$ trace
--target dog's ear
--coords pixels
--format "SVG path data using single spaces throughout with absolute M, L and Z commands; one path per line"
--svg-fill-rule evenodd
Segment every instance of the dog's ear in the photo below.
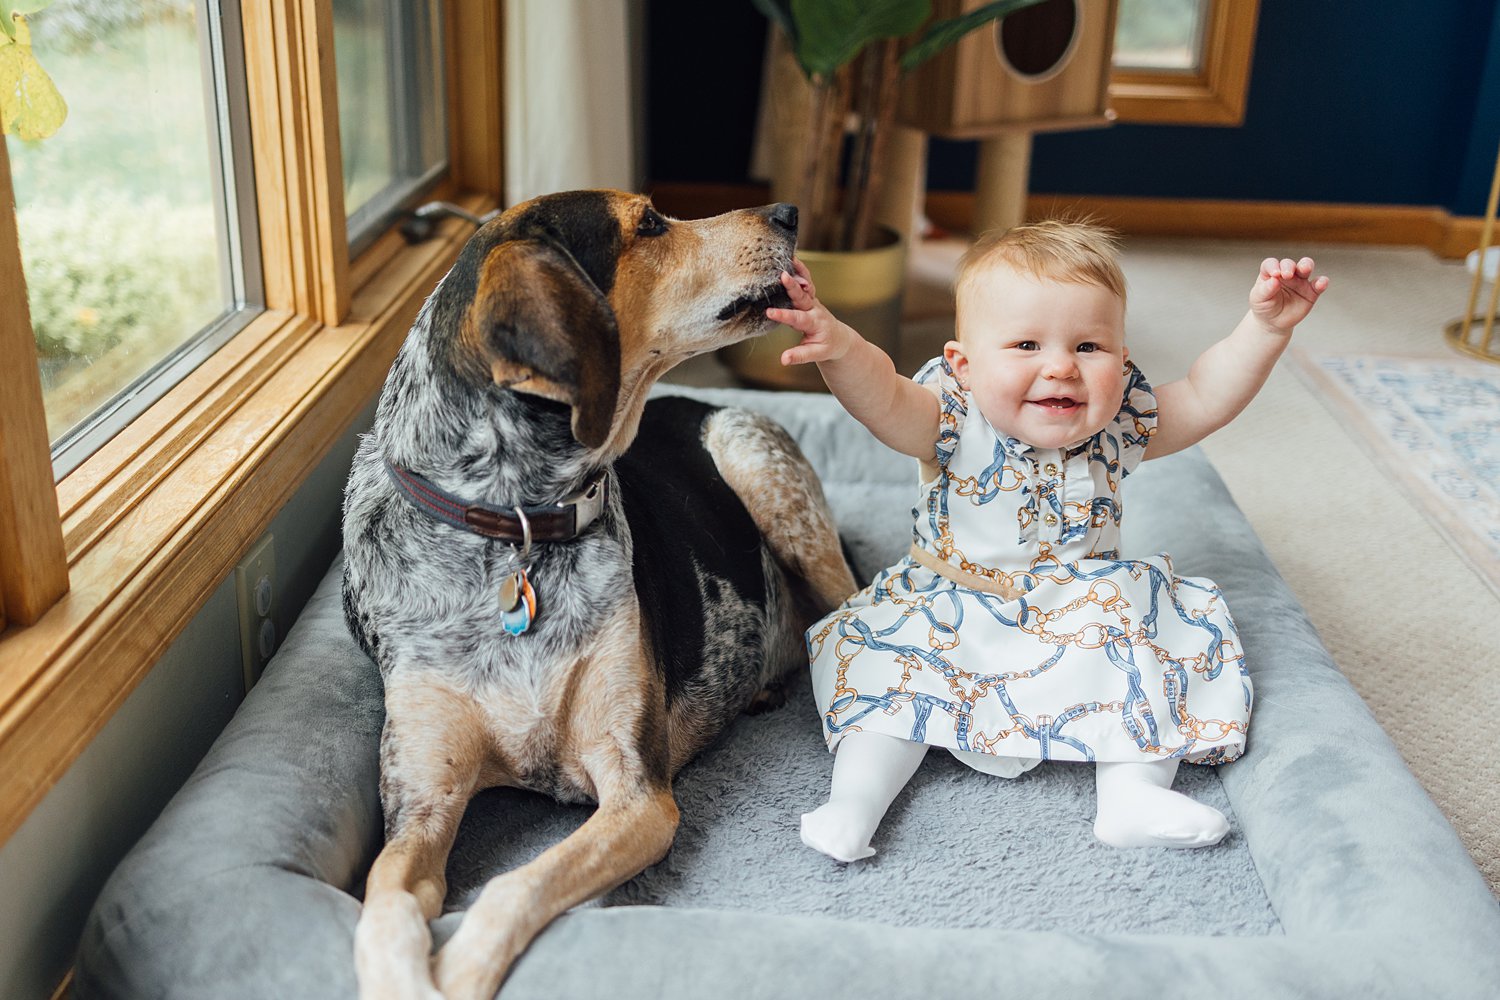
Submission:
M 475 295 L 463 321 L 463 338 L 488 367 L 496 385 L 566 403 L 572 407 L 572 433 L 579 442 L 593 449 L 605 443 L 612 427 L 620 383 L 620 345 L 616 318 L 610 304 L 569 254 L 547 241 L 517 238 L 496 244 L 482 263 Z

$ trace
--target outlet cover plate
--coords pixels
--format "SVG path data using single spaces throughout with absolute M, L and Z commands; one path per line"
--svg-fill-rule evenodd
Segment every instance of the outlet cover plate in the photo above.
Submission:
M 249 690 L 259 678 L 269 658 L 263 650 L 261 635 L 264 624 L 269 621 L 273 628 L 279 603 L 279 589 L 276 585 L 274 536 L 269 532 L 255 543 L 235 568 L 234 577 L 239 620 L 239 633 L 245 691 Z M 257 605 L 257 589 L 261 589 L 264 598 L 264 580 L 270 586 L 270 599 L 266 614 L 260 614 Z

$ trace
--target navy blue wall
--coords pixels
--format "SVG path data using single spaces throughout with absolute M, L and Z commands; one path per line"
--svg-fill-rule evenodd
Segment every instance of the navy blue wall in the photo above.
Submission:
M 1262 0 L 1245 122 L 1238 128 L 1120 125 L 1098 130 L 1036 136 L 1030 188 L 1046 193 L 1436 205 L 1462 215 L 1482 215 L 1500 136 L 1500 11 L 1495 0 L 1405 0 L 1373 3 Z M 747 0 L 719 0 L 709 43 L 703 41 L 701 0 L 650 0 L 649 45 L 648 165 L 652 181 L 745 182 L 766 26 Z M 929 159 L 929 187 L 934 190 L 972 189 L 976 143 L 934 140 Z
M 1461 214 L 1477 215 L 1482 214 L 1491 184 L 1500 140 L 1500 6 L 1496 7 L 1487 41 L 1488 47 L 1478 87 L 1478 96 L 1471 125 L 1467 150 L 1459 182 L 1457 205 L 1461 207 Z

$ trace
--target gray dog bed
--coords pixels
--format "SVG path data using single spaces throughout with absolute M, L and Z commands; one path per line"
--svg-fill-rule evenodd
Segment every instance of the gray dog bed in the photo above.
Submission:
M 739 720 L 677 779 L 682 825 L 668 858 L 597 902 L 572 910 L 540 935 L 510 973 L 501 997 L 902 997 L 962 994 L 1139 997 L 1500 997 L 1500 912 L 1463 848 L 1341 674 L 1208 462 L 1195 450 L 1144 465 L 1127 485 L 1126 552 L 1171 551 L 1180 573 L 1216 579 L 1233 608 L 1255 680 L 1256 701 L 1247 756 L 1219 769 L 1183 766 L 1176 786 L 1230 815 L 1233 831 L 1219 847 L 1191 852 L 1110 849 L 1092 839 L 1093 777 L 1085 766 L 1049 763 L 1012 782 L 973 772 L 942 753 L 931 753 L 876 835 L 877 857 L 845 867 L 800 845 L 797 816 L 823 800 L 831 768 L 805 676 L 780 710 Z M 111 879 L 90 917 L 76 974 L 77 997 L 353 998 L 352 937 L 364 874 L 381 842 L 376 753 L 382 717 L 380 678 L 343 629 L 336 564 L 260 682 L 203 763 Z M 880 447 L 827 397 L 699 390 L 692 395 L 766 411 L 788 426 L 818 470 L 863 579 L 908 547 L 915 466 Z M 487 877 L 526 861 L 579 826 L 589 811 L 512 790 L 490 790 L 471 804 L 449 865 L 449 911 L 434 926 L 439 942 L 453 933 L 465 905 Z

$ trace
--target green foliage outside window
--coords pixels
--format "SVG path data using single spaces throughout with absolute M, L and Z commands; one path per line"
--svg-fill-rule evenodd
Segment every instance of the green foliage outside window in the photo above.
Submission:
M 173 61 L 197 63 L 192 0 L 91 0 L 87 3 L 57 3 L 29 25 L 39 47 L 89 125 L 70 128 L 66 144 L 26 142 L 11 147 L 18 219 L 34 332 L 46 384 L 67 374 L 70 362 L 95 361 L 125 343 L 130 351 L 166 350 L 154 341 L 176 339 L 203 322 L 201 303 L 218 295 L 218 261 L 204 258 L 202 240 L 182 235 L 212 232 L 214 223 L 196 150 L 148 140 L 131 115 L 102 113 L 120 91 L 139 93 L 133 77 L 149 31 L 153 51 L 182 51 Z M 156 94 L 148 110 L 170 135 L 203 128 L 201 96 L 185 86 L 178 94 Z
M 161 238 L 164 232 L 211 230 L 213 215 L 201 208 L 175 206 L 162 197 L 120 202 L 106 210 L 85 201 L 18 209 L 18 223 L 29 237 L 26 275 L 37 346 L 46 374 L 53 374 L 63 361 L 96 360 L 129 339 L 133 349 L 151 350 L 153 346 L 139 343 L 142 332 L 163 331 L 164 339 L 178 339 L 198 322 L 199 303 L 217 288 L 217 262 L 204 260 L 193 243 Z

